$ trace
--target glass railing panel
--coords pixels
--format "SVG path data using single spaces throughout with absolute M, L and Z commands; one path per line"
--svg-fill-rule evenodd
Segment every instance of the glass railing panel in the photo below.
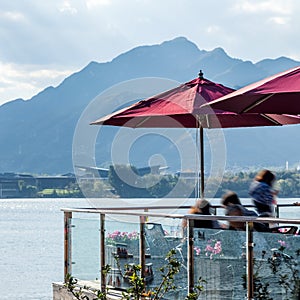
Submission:
M 172 221 L 169 225 L 152 222 L 145 223 L 145 249 L 146 259 L 145 263 L 146 267 L 145 271 L 146 291 L 153 290 L 160 285 L 163 279 L 163 274 L 160 269 L 168 264 L 166 258 L 171 249 L 177 249 L 174 258 L 181 262 L 180 273 L 176 275 L 175 283 L 179 290 L 175 292 L 170 292 L 165 295 L 168 299 L 184 299 L 187 294 L 187 268 L 186 245 L 186 239 L 182 239 L 181 232 L 181 225 L 179 230 L 178 221 L 176 226 Z M 131 264 L 140 265 L 139 248 L 140 224 L 138 223 L 115 221 L 105 221 L 106 231 L 106 245 L 105 249 L 106 253 L 106 264 L 110 265 L 111 269 L 107 277 L 107 283 L 108 287 L 115 287 L 125 289 L 130 287 L 129 281 L 127 275 L 130 274 Z
M 245 298 L 245 293 L 243 289 L 243 278 L 246 268 L 245 247 L 246 233 L 243 231 L 225 230 L 213 229 L 202 229 L 194 229 L 194 276 L 195 285 L 201 285 L 204 289 L 199 299 L 234 299 L 239 300 Z
M 299 265 L 300 261 L 299 257 L 300 253 L 300 236 L 286 233 L 289 229 L 283 228 L 281 233 L 272 233 L 254 232 L 254 285 L 254 294 L 255 298 L 264 299 L 282 300 L 283 299 L 299 299 L 300 293 L 300 270 Z
M 128 276 L 127 276 L 130 271 L 131 264 L 140 265 L 139 254 L 139 249 L 140 225 L 136 222 L 126 220 L 122 221 L 122 217 L 113 216 L 115 217 L 110 220 L 107 216 L 105 223 L 105 264 L 109 265 L 111 269 L 107 275 L 106 282 L 109 287 L 114 287 L 126 289 L 130 286 Z M 138 217 L 134 218 L 138 221 Z
M 71 271 L 72 276 L 80 280 L 87 280 L 91 281 L 100 279 L 100 246 L 99 223 L 99 218 L 90 219 L 76 218 L 72 218 L 71 225 L 71 258 L 72 262 Z
M 164 224 L 156 223 L 150 223 L 146 224 L 146 242 L 149 248 L 149 251 L 151 255 L 151 259 L 146 259 L 153 264 L 154 277 L 153 281 L 148 286 L 153 290 L 157 287 L 159 287 L 163 281 L 163 275 L 167 273 L 168 267 L 168 262 L 167 255 L 171 254 L 171 259 L 176 260 L 179 264 L 179 273 L 175 274 L 174 279 L 174 283 L 176 287 L 176 290 L 170 291 L 165 294 L 163 299 L 184 299 L 187 294 L 187 242 L 186 238 L 182 236 L 181 220 L 165 220 Z M 164 266 L 164 273 L 160 270 Z M 169 252 L 174 249 L 174 254 Z

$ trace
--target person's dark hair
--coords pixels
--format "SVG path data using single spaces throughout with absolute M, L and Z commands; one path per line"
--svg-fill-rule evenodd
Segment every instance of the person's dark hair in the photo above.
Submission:
M 189 214 L 194 214 L 211 215 L 210 208 L 211 208 L 211 204 L 205 199 L 198 199 L 195 204 L 196 205 L 193 205 L 189 211 Z M 214 224 L 213 225 L 213 221 L 207 220 L 195 220 L 194 223 L 194 227 L 197 228 L 213 228 Z M 187 227 L 187 220 L 185 219 L 183 219 L 182 225 L 183 227 Z
M 210 211 L 211 206 L 209 202 L 205 199 L 201 199 L 197 201 L 195 205 L 195 209 L 202 213 L 204 215 L 209 215 L 211 214 Z
M 267 170 L 260 170 L 262 171 L 258 172 L 255 178 L 256 181 L 263 182 L 269 185 L 270 186 L 272 186 L 273 181 L 274 183 L 275 177 L 275 176 L 271 171 Z
M 235 192 L 230 191 L 226 193 L 222 196 L 221 204 L 224 206 L 228 206 L 229 203 L 234 204 L 242 205 L 241 204 L 241 202 L 238 196 Z

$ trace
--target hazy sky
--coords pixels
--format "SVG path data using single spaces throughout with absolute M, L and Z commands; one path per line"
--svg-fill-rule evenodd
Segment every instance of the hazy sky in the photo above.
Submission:
M 255 62 L 265 58 L 273 58 L 284 56 L 300 60 L 300 0 L 294 0 L 146 0 L 0 0 L 0 103 L 17 98 L 28 99 L 49 85 L 56 86 L 68 75 L 81 69 L 91 61 L 105 62 L 136 46 L 156 44 L 184 35 L 201 49 L 210 50 L 220 46 L 231 56 Z

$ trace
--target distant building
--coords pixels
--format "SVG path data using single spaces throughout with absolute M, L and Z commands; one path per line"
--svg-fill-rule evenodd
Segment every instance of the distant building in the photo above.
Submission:
M 40 191 L 44 189 L 62 189 L 72 183 L 76 183 L 76 178 L 74 174 L 68 174 L 68 176 L 63 175 L 57 176 L 40 176 L 36 177 L 37 189 Z
M 16 198 L 20 196 L 20 193 L 22 189 L 22 186 L 27 186 L 29 185 L 36 186 L 36 179 L 31 175 L 11 173 L 1 173 L 0 176 L 0 198 Z
M 96 177 L 97 178 L 99 177 L 104 179 L 108 179 L 109 173 L 109 169 L 107 168 L 93 167 L 76 165 L 75 167 L 82 172 L 82 175 L 80 176 L 80 180 L 85 180 L 88 178 L 92 178 Z M 136 168 L 137 172 L 137 175 L 142 176 L 149 174 L 160 174 L 162 170 L 163 171 L 169 167 L 161 167 L 160 165 L 156 165 L 154 166 L 148 167 Z
M 194 180 L 200 177 L 200 173 L 195 172 L 191 171 L 178 171 L 174 174 L 180 177 L 185 179 Z
M 59 176 L 37 176 L 37 177 L 30 175 L 26 174 L 10 173 L 0 173 L 0 198 L 18 198 L 24 196 L 22 192 L 23 187 L 32 186 L 36 187 L 38 191 L 49 188 L 55 189 L 64 188 L 71 183 L 75 183 L 76 179 L 75 175 L 71 173 Z

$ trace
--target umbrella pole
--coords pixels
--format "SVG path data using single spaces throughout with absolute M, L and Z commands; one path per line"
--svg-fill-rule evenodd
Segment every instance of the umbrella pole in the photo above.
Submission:
M 200 124 L 199 126 L 200 131 L 199 129 L 200 137 L 200 195 L 201 199 L 204 199 L 204 131 L 202 126 Z
M 195 129 L 196 127 L 195 135 L 196 145 L 195 160 L 195 200 L 199 199 L 200 197 L 200 157 L 200 127 L 198 127 L 198 123 L 197 122 Z

